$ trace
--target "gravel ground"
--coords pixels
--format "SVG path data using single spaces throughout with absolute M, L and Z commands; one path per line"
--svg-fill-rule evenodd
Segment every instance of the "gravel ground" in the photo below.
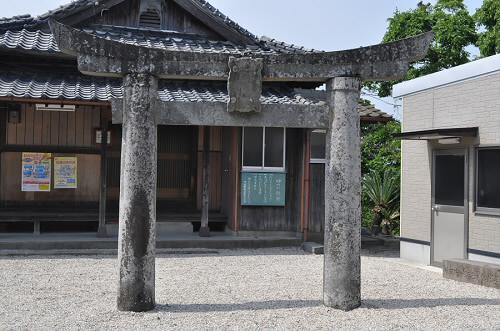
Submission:
M 127 330 L 150 329 L 177 329 L 181 330 L 222 329 L 364 329 L 378 330 L 397 329 L 428 330 L 471 329 L 500 330 L 500 291 L 443 279 L 440 274 L 400 263 L 397 258 L 365 253 L 362 259 L 362 286 L 363 306 L 351 312 L 338 311 L 321 306 L 322 270 L 322 256 L 307 255 L 295 248 L 283 249 L 220 251 L 197 254 L 178 252 L 160 255 L 157 259 L 156 310 L 148 313 L 124 313 L 116 311 L 116 259 L 112 257 L 14 257 L 0 258 L 0 329 L 119 329 Z

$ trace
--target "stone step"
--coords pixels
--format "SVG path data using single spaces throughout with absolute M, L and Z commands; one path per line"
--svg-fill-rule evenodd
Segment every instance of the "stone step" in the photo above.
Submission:
M 443 261 L 443 277 L 449 279 L 462 282 L 500 289 L 500 265 L 496 264 L 460 259 L 452 259 Z
M 199 238 L 197 234 L 185 235 L 180 234 L 177 236 L 172 236 L 168 238 L 158 238 L 156 248 L 161 249 L 253 249 L 279 247 L 299 247 L 302 241 L 298 238 L 276 237 L 263 238 L 245 237 L 240 237 L 229 235 L 215 235 L 209 238 Z M 62 250 L 117 250 L 117 238 L 106 238 L 102 239 L 93 237 L 83 237 L 73 236 L 65 238 L 61 236 L 54 237 L 41 235 L 39 240 L 35 236 L 24 239 L 14 239 L 10 238 L 0 239 L 0 255 L 29 255 L 35 252 Z

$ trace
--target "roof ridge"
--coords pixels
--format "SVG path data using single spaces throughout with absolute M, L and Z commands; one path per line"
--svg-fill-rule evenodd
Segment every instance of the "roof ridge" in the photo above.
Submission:
M 165 34 L 175 35 L 175 36 L 201 39 L 207 41 L 220 41 L 215 39 L 207 39 L 207 37 L 203 35 L 198 34 L 189 32 L 182 32 L 171 30 L 153 30 L 145 28 L 140 27 L 120 26 L 111 25 L 103 24 L 93 24 L 88 26 L 80 28 L 83 31 L 89 30 L 94 31 L 98 28 L 102 28 L 103 30 L 112 31 L 120 30 L 123 31 L 138 32 L 153 36 Z
M 211 12 L 211 14 L 221 19 L 225 24 L 234 29 L 238 32 L 252 39 L 256 42 L 259 42 L 259 37 L 240 25 L 236 22 L 223 13 L 217 8 L 212 5 L 206 0 L 190 0 L 194 3 L 198 3 L 201 7 L 206 9 Z
M 101 2 L 107 0 L 71 0 L 71 1 L 37 16 L 32 16 L 29 14 L 19 15 L 8 18 L 0 18 L 0 30 L 5 30 L 12 27 L 17 28 L 30 28 L 47 22 L 52 17 L 61 18 L 89 8 L 89 7 L 101 5 Z

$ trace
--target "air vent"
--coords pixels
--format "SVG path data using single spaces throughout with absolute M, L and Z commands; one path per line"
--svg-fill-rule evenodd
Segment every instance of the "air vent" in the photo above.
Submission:
M 51 104 L 50 104 L 36 104 L 36 110 L 51 111 L 69 112 L 73 112 L 76 110 L 76 106 L 74 105 Z
M 139 20 L 139 27 L 143 28 L 154 29 L 161 29 L 161 19 L 159 13 L 154 9 L 147 9 L 147 10 L 141 13 Z

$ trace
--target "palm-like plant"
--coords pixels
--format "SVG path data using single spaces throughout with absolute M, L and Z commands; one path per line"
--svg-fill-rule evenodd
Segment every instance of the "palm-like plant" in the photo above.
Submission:
M 363 188 L 364 192 L 369 198 L 373 204 L 374 219 L 372 226 L 372 232 L 375 234 L 380 233 L 381 225 L 386 224 L 383 228 L 383 233 L 388 235 L 388 226 L 386 226 L 394 220 L 388 218 L 393 218 L 395 214 L 398 210 L 398 206 L 400 194 L 400 182 L 399 175 L 390 170 L 386 170 L 382 172 L 377 172 L 373 171 L 364 177 L 363 182 Z

